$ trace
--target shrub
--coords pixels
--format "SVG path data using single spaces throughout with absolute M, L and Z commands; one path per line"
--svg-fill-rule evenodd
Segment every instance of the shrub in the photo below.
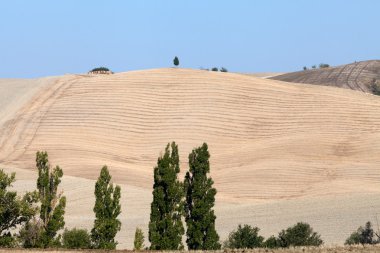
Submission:
M 316 65 L 314 65 L 313 64 L 312 69 L 316 69 Z
M 140 228 L 136 228 L 134 240 L 134 250 L 142 250 L 144 247 L 144 236 L 143 232 Z
M 301 246 L 319 246 L 323 244 L 323 240 L 320 237 L 320 235 L 313 231 L 312 227 L 309 224 L 300 222 L 298 223 L 292 227 L 287 228 L 286 230 L 282 230 L 279 234 L 278 238 L 280 247 Z
M 40 220 L 34 219 L 25 224 L 20 230 L 19 235 L 19 240 L 23 248 L 39 248 L 43 247 L 42 239 L 44 228 L 43 230 L 43 225 Z
M 372 224 L 368 221 L 365 225 L 364 228 L 360 227 L 347 238 L 345 242 L 346 245 L 363 244 L 361 245 L 368 244 L 375 244 L 380 243 L 380 239 L 379 235 L 376 235 L 376 234 L 372 228 Z
M 17 247 L 17 241 L 15 237 L 9 232 L 0 237 L 0 248 L 12 248 Z
M 327 68 L 331 66 L 329 64 L 321 63 L 319 64 L 319 68 Z
M 222 72 L 227 72 L 229 71 L 225 68 L 223 67 L 219 70 Z
M 263 244 L 263 247 L 268 248 L 279 248 L 280 246 L 279 239 L 272 235 L 272 236 L 267 239 Z
M 263 247 L 263 245 L 264 237 L 258 235 L 258 233 L 260 229 L 257 227 L 251 227 L 250 225 L 244 224 L 246 225 L 239 225 L 238 228 L 230 233 L 227 240 L 224 243 L 224 248 L 235 249 L 250 249 L 254 248 Z
M 306 71 L 307 69 L 306 65 L 305 67 L 304 65 L 303 70 Z
M 210 70 L 214 71 L 218 71 L 220 70 L 216 67 L 214 67 Z
M 69 230 L 66 228 L 62 236 L 62 241 L 63 247 L 71 249 L 87 249 L 91 248 L 91 241 L 89 232 L 85 229 L 78 229 L 76 228 Z

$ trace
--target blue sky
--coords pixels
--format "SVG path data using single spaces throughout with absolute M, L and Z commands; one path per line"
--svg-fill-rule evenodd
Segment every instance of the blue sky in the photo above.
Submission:
M 309 66 L 323 62 L 332 65 L 338 65 L 356 61 L 380 58 L 380 46 L 379 19 L 380 1 L 374 0 L 347 1 L 341 0 L 316 0 L 312 1 L 282 0 L 264 0 L 260 1 L 248 0 L 193 0 L 189 1 L 141 0 L 129 1 L 125 0 L 89 1 L 83 0 L 47 1 L 14 0 L 2 1 L 0 12 L 0 78 L 9 77 L 35 77 L 73 73 L 83 73 L 94 67 L 105 66 L 116 72 L 140 69 L 158 68 L 171 66 L 173 57 L 178 55 L 181 67 L 192 68 L 226 67 L 229 71 L 248 72 L 283 71 L 300 71 L 304 65 Z

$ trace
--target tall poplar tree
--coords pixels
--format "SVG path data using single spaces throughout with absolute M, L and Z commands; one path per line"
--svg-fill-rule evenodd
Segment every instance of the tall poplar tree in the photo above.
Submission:
M 104 166 L 101 171 L 100 175 L 95 185 L 95 195 L 96 199 L 94 209 L 95 214 L 96 218 L 94 222 L 94 226 L 91 232 L 91 237 L 95 248 L 100 249 L 115 249 L 118 242 L 114 239 L 117 233 L 121 228 L 121 221 L 117 218 L 121 211 L 121 207 L 120 203 L 121 191 L 120 186 L 114 186 L 111 182 L 111 176 L 108 170 L 107 166 Z
M 209 161 L 210 155 L 208 151 L 208 147 L 205 142 L 201 147 L 194 149 L 189 155 L 189 172 L 186 173 L 184 185 L 186 194 L 185 213 L 185 218 L 187 226 L 187 240 L 186 240 L 189 250 L 216 250 L 221 248 L 218 235 L 215 228 L 215 223 L 216 217 L 212 208 L 213 208 L 215 200 L 216 190 L 213 186 L 214 181 L 206 175 L 210 172 L 210 166 Z
M 174 142 L 167 144 L 164 155 L 158 158 L 157 166 L 154 169 L 153 201 L 151 205 L 151 210 L 149 228 L 149 242 L 150 240 L 152 250 L 174 250 L 183 249 L 182 238 L 184 232 L 184 228 L 181 219 L 183 212 L 183 196 L 184 198 L 183 184 L 179 182 L 177 176 L 180 171 L 179 160 L 178 147 Z
M 40 212 L 40 218 L 42 222 L 43 231 L 42 232 L 40 245 L 44 247 L 51 247 L 59 244 L 59 240 L 55 238 L 59 230 L 63 228 L 65 224 L 64 219 L 66 201 L 66 197 L 61 195 L 63 194 L 58 192 L 58 185 L 60 184 L 63 173 L 62 169 L 58 166 L 57 166 L 51 171 L 47 152 L 37 152 L 36 157 L 36 166 L 38 170 L 38 177 L 37 181 L 38 197 L 41 203 Z

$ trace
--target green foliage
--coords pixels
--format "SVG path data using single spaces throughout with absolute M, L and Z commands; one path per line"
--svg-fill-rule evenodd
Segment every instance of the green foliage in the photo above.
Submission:
M 94 222 L 94 226 L 91 232 L 91 237 L 95 248 L 100 249 L 115 249 L 118 242 L 114 239 L 117 233 L 121 228 L 121 221 L 117 218 L 121 212 L 120 198 L 121 196 L 121 190 L 119 186 L 114 187 L 111 181 L 111 176 L 109 173 L 107 166 L 104 166 L 101 171 L 98 179 L 95 185 L 95 195 L 96 199 L 94 208 L 93 208 L 96 218 Z
M 371 222 L 368 221 L 365 225 L 364 227 L 359 227 L 356 231 L 351 234 L 349 238 L 346 239 L 345 244 L 348 245 L 363 244 L 361 245 L 368 244 L 376 244 L 380 243 L 380 237 L 373 230 Z
M 316 69 L 316 65 L 314 65 L 313 64 L 312 69 Z
M 238 228 L 230 233 L 227 240 L 224 243 L 224 248 L 233 249 L 249 249 L 258 248 L 263 246 L 264 237 L 260 236 L 258 233 L 260 229 L 256 227 L 252 227 L 249 225 L 244 224 L 246 225 L 243 226 L 239 225 Z
M 158 158 L 157 166 L 154 169 L 153 200 L 151 204 L 151 208 L 149 228 L 149 240 L 151 244 L 150 248 L 153 250 L 174 250 L 183 249 L 182 238 L 184 232 L 184 228 L 181 219 L 183 212 L 183 199 L 184 195 L 183 184 L 179 182 L 177 176 L 180 171 L 179 162 L 178 146 L 173 142 L 166 146 L 164 155 Z
M 221 72 L 228 72 L 228 70 L 226 68 L 222 67 L 220 69 Z
M 104 67 L 96 67 L 98 68 L 93 68 L 90 72 L 105 71 L 110 71 L 108 68 Z
M 91 239 L 90 235 L 86 229 L 79 229 L 75 228 L 70 230 L 66 229 L 65 229 L 63 234 L 62 237 L 62 243 L 64 248 L 75 249 L 87 249 L 91 248 Z
M 216 67 L 214 67 L 210 69 L 212 70 L 210 71 L 218 71 L 220 70 Z
M 136 228 L 134 240 L 134 250 L 141 250 L 145 247 L 144 244 L 144 236 L 143 232 L 140 228 Z
M 180 65 L 179 64 L 179 60 L 177 56 L 175 56 L 175 58 L 173 60 L 173 64 L 176 66 Z
M 319 64 L 319 68 L 328 68 L 331 66 L 329 64 L 321 63 Z
M 313 232 L 313 230 L 309 224 L 300 222 L 298 223 L 292 227 L 287 228 L 286 230 L 282 230 L 279 234 L 278 238 L 280 247 L 284 247 L 307 246 L 319 246 L 323 244 L 323 242 L 321 238 L 320 239 L 320 235 L 315 232 Z
M 44 247 L 42 238 L 44 230 L 43 225 L 41 221 L 34 218 L 28 222 L 20 229 L 19 236 L 19 240 L 21 244 L 24 248 L 40 248 Z
M 264 241 L 263 246 L 263 247 L 268 248 L 279 248 L 280 246 L 280 244 L 279 239 L 272 235 L 272 236 L 269 237 L 269 238 Z
M 13 248 L 17 247 L 17 240 L 15 236 L 14 236 L 9 232 L 0 237 L 0 248 Z
M 37 210 L 33 205 L 37 200 L 37 192 L 27 193 L 21 198 L 20 198 L 15 191 L 9 191 L 8 188 L 13 186 L 12 185 L 15 181 L 15 172 L 10 175 L 6 174 L 3 170 L 0 170 L 0 247 L 12 247 L 16 245 L 15 237 L 11 234 L 11 230 L 15 228 L 20 225 L 24 225 L 36 214 Z
M 215 201 L 216 189 L 212 187 L 214 183 L 212 179 L 207 177 L 207 175 L 210 171 L 210 166 L 209 161 L 210 155 L 208 151 L 208 147 L 205 142 L 201 147 L 193 150 L 189 157 L 189 172 L 186 173 L 184 185 L 186 194 L 185 213 L 185 218 L 187 226 L 187 240 L 186 240 L 189 250 L 215 250 L 220 249 L 219 237 L 215 228 L 215 223 L 216 217 L 212 209 L 214 206 Z
M 305 71 L 308 69 L 305 65 L 303 68 L 304 72 Z
M 65 226 L 64 217 L 66 202 L 66 198 L 62 194 L 57 191 L 63 175 L 62 169 L 57 165 L 51 172 L 47 152 L 37 152 L 36 159 L 36 166 L 38 170 L 38 177 L 37 181 L 38 197 L 41 203 L 40 212 L 40 218 L 42 222 L 43 230 L 41 238 L 42 242 L 41 243 L 42 247 L 53 247 L 56 243 L 56 236 L 58 231 Z

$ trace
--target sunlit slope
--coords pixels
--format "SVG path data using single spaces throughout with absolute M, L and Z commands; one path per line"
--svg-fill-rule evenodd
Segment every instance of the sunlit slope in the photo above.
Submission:
M 333 67 L 318 69 L 314 69 L 283 74 L 271 77 L 273 79 L 289 82 L 313 84 L 331 86 L 361 91 L 368 93 L 372 93 L 371 86 L 374 82 L 379 82 L 380 78 L 380 60 L 371 60 L 369 61 L 364 61 Z
M 179 144 L 183 172 L 187 167 L 187 157 L 192 148 L 207 142 L 211 153 L 211 168 L 219 199 L 238 201 L 263 200 L 344 193 L 380 191 L 380 97 L 337 88 L 286 83 L 235 74 L 182 69 L 158 69 L 101 76 L 72 75 L 63 77 L 41 89 L 8 121 L 0 128 L 0 163 L 21 168 L 33 169 L 36 150 L 47 150 L 52 164 L 60 164 L 65 174 L 93 179 L 97 178 L 101 166 L 107 163 L 116 182 L 148 189 L 152 188 L 152 172 L 158 156 L 168 142 L 174 140 Z

